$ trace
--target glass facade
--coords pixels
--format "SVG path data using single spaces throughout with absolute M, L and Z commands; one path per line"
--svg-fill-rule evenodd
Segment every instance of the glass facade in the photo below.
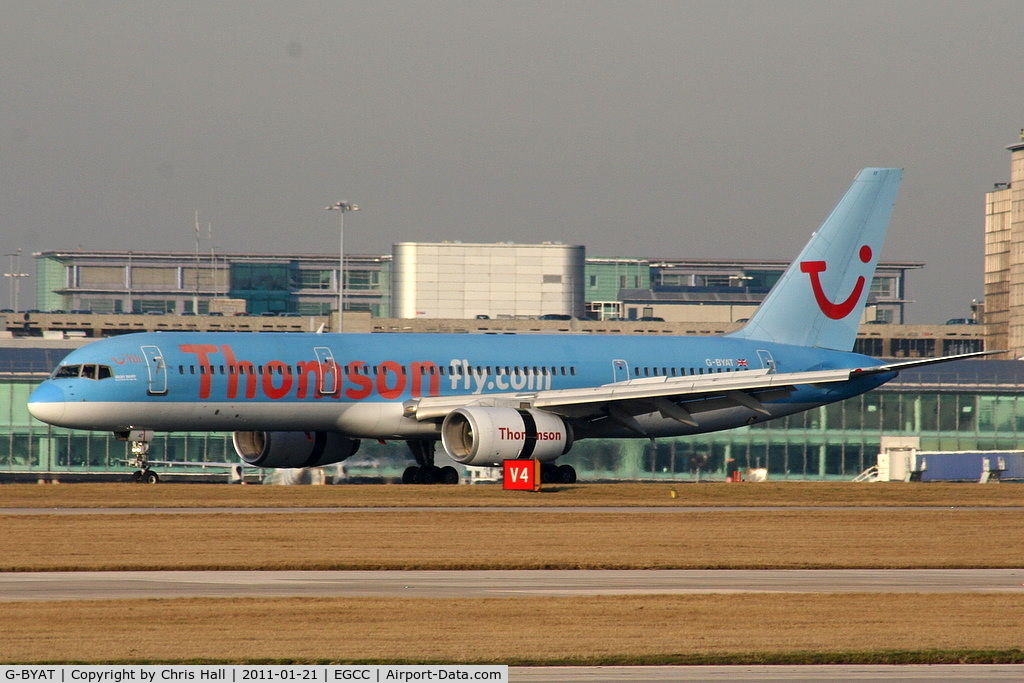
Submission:
M 225 297 L 245 301 L 245 312 L 256 315 L 271 314 L 327 315 L 337 307 L 338 256 L 226 254 L 199 258 L 183 253 L 83 252 L 44 252 L 36 255 L 36 307 L 44 311 L 69 311 L 103 313 L 207 313 L 216 309 L 214 302 Z M 345 255 L 346 310 L 368 311 L 375 316 L 387 315 L 389 311 L 388 257 Z
M 298 271 L 298 285 L 299 289 L 335 291 L 336 286 L 335 270 L 316 268 Z
M 68 286 L 67 279 L 67 270 L 63 261 L 59 259 L 40 259 L 36 258 L 35 274 L 36 294 L 34 307 L 43 310 L 49 310 L 69 308 L 66 304 L 65 297 L 60 294 Z
M 253 314 L 289 312 L 289 304 L 291 297 L 291 269 L 289 263 L 273 263 L 243 262 L 231 264 L 231 270 L 229 298 L 244 299 L 247 303 L 247 311 Z
M 26 408 L 29 395 L 42 378 L 30 380 L 6 380 L 0 375 L 0 474 L 33 474 L 43 475 L 80 474 L 128 474 L 125 462 L 130 456 L 128 444 L 118 441 L 109 433 L 77 431 L 51 427 L 32 419 Z M 238 458 L 233 451 L 230 434 L 213 433 L 156 434 L 151 453 L 154 459 L 196 462 L 196 467 L 176 468 L 180 472 L 203 472 L 202 462 L 236 462 Z
M 587 258 L 585 265 L 585 286 L 584 297 L 588 305 L 588 313 L 594 317 L 603 319 L 621 316 L 620 289 L 648 289 L 651 285 L 651 263 L 645 259 L 633 259 Z
M 850 479 L 875 464 L 883 436 L 920 436 L 920 449 L 945 451 L 1017 449 L 1024 432 L 1024 399 L 1016 395 L 998 395 L 975 392 L 904 392 L 891 390 L 879 391 L 755 426 L 682 438 L 657 440 L 654 446 L 644 440 L 579 442 L 561 462 L 575 465 L 581 478 L 695 480 L 702 476 L 724 476 L 731 458 L 738 469 L 767 468 L 770 479 Z

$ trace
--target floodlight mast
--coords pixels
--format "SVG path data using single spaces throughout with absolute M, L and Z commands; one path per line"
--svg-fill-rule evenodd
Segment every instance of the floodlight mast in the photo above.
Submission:
M 340 211 L 339 267 L 337 287 L 338 307 L 338 332 L 343 332 L 344 290 L 344 220 L 346 212 L 359 211 L 359 206 L 345 200 L 341 200 L 324 208 L 329 211 Z

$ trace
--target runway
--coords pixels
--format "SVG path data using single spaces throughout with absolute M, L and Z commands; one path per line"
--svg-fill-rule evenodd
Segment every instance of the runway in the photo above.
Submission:
M 912 569 L 764 570 L 514 570 L 458 571 L 135 571 L 113 572 L 24 572 L 0 573 L 0 602 L 149 598 L 335 597 L 494 598 L 498 597 L 731 593 L 1015 593 L 1024 591 L 1024 568 L 1018 569 Z
M 220 514 L 254 516 L 260 515 L 380 513 L 436 512 L 453 511 L 464 513 L 537 513 L 567 515 L 613 513 L 617 515 L 655 514 L 702 514 L 731 512 L 858 511 L 917 512 L 988 511 L 993 512 L 1024 512 L 1024 505 L 983 506 L 911 505 L 813 505 L 699 506 L 506 506 L 459 506 L 451 505 L 411 506 L 355 506 L 243 507 L 233 506 L 215 507 L 211 506 L 167 507 L 18 507 L 0 508 L 0 515 L 23 516 L 158 515 L 203 515 Z
M 248 599 L 270 597 L 326 598 L 334 597 L 419 598 L 489 598 L 768 593 L 783 594 L 931 593 L 936 594 L 1000 593 L 1007 596 L 1024 590 L 1024 564 L 1014 569 L 675 570 L 297 571 L 134 571 L 112 572 L 0 572 L 0 603 L 26 602 L 196 598 Z M 822 506 L 818 505 L 694 506 L 546 506 L 542 505 L 458 506 L 357 506 L 243 507 L 214 505 L 131 507 L 11 507 L 0 511 L 0 515 L 13 517 L 110 515 L 128 521 L 134 516 L 181 515 L 195 520 L 205 515 L 249 517 L 288 515 L 329 515 L 341 521 L 349 514 L 459 511 L 504 514 L 542 513 L 570 521 L 576 516 L 608 512 L 621 516 L 656 513 L 668 520 L 678 515 L 748 512 L 767 514 L 829 510 L 958 513 L 982 511 L 1020 513 L 1024 506 L 996 507 L 981 506 L 967 505 L 921 505 Z M 792 680 L 1024 680 L 1024 666 L 879 666 L 845 665 L 833 666 L 510 667 L 509 681 L 545 681 Z M 79 605 L 67 605 L 70 610 L 89 609 Z

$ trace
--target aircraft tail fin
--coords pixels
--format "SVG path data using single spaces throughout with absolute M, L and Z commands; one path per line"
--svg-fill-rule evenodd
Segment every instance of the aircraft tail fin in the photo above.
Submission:
M 853 347 L 902 174 L 902 169 L 884 168 L 866 168 L 860 172 L 849 189 L 807 244 L 796 260 L 789 267 L 745 326 L 729 336 L 812 347 L 851 351 Z

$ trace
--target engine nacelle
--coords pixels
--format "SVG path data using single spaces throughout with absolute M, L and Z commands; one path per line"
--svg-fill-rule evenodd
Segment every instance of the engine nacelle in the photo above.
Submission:
M 296 468 L 317 467 L 340 462 L 354 454 L 358 449 L 360 440 L 346 437 L 334 432 L 274 432 L 253 431 L 249 432 L 234 432 L 233 443 L 236 452 L 246 464 L 268 468 Z
M 476 466 L 497 465 L 507 459 L 527 458 L 545 461 L 551 461 L 568 452 L 573 442 L 572 428 L 560 417 L 543 411 L 496 407 L 467 407 L 457 409 L 446 416 L 441 427 L 442 442 L 448 455 L 461 464 Z

